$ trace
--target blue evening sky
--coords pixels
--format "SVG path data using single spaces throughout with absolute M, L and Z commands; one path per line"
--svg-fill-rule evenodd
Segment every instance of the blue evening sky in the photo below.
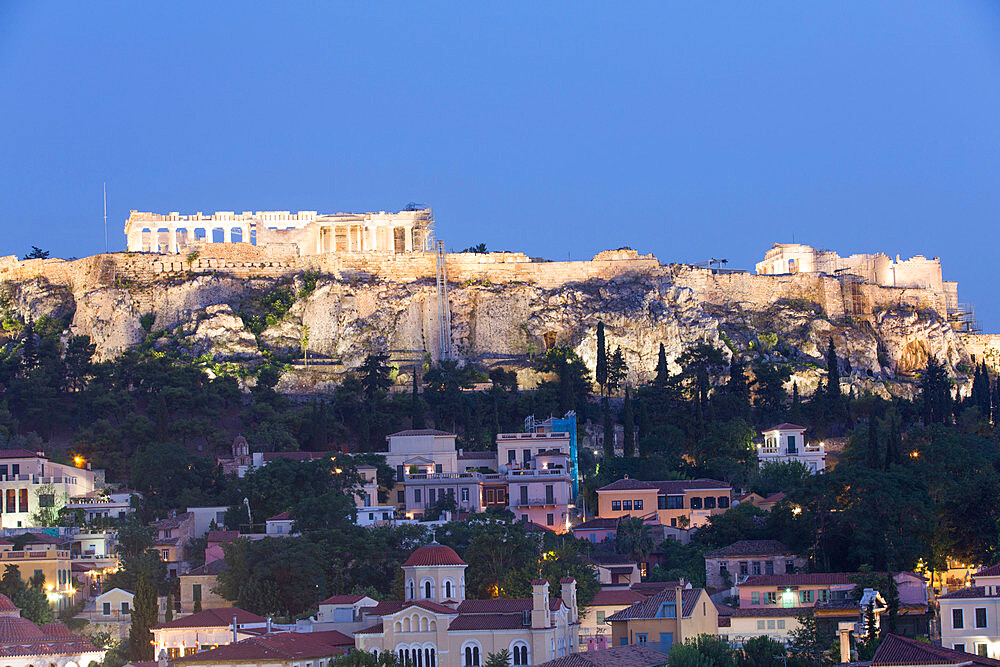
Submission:
M 867 251 L 941 256 L 946 279 L 960 280 L 960 300 L 972 302 L 985 329 L 1000 331 L 1000 293 L 995 282 L 1000 201 L 1000 4 L 992 2 L 472 3 L 6 2 L 0 11 L 0 254 L 23 254 L 34 244 L 67 258 L 103 250 L 101 184 L 108 181 L 111 248 L 123 247 L 122 225 L 130 209 L 186 212 L 224 210 L 397 210 L 412 201 L 434 207 L 439 237 L 456 250 L 476 243 L 551 258 L 588 258 L 601 249 L 629 245 L 667 261 L 695 262 L 719 256 L 750 270 L 772 242 L 796 240 L 846 253 Z

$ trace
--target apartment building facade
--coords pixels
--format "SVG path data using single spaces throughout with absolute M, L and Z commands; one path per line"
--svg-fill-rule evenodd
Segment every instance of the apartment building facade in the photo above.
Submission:
M 683 527 L 704 526 L 710 516 L 724 512 L 731 506 L 732 488 L 728 483 L 716 480 L 706 479 L 663 481 L 642 481 L 625 477 L 597 490 L 598 498 L 598 513 L 601 518 L 619 518 L 624 516 L 645 517 L 652 515 L 664 526 Z

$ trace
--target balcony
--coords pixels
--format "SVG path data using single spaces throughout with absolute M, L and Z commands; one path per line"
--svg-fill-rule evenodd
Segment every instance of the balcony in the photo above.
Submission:
M 554 498 L 529 498 L 525 499 L 519 499 L 515 504 L 516 507 L 554 507 L 562 503 L 557 503 Z
M 569 474 L 568 470 L 559 468 L 551 469 L 520 469 L 508 470 L 508 475 L 518 478 L 523 477 L 562 477 L 569 478 Z
M 512 441 L 531 440 L 535 441 L 542 440 L 567 440 L 571 437 L 568 432 L 552 432 L 548 433 L 516 433 L 498 434 L 497 439 L 500 441 Z
M 404 474 L 404 482 L 421 481 L 432 481 L 457 480 L 478 482 L 489 481 L 501 481 L 505 479 L 505 475 L 498 473 L 481 473 L 477 472 L 443 473 L 432 473 Z
M 51 560 L 58 559 L 70 559 L 71 555 L 69 550 L 45 550 L 43 551 L 7 551 L 0 554 L 0 560 L 16 560 L 47 559 Z

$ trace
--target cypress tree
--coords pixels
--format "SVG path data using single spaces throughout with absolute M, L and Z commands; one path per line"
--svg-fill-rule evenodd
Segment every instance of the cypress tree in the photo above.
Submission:
M 838 360 L 834 343 L 831 336 L 826 356 L 828 377 L 827 388 L 828 394 L 832 399 L 839 400 L 841 396 L 840 385 L 840 375 L 839 371 Z
M 631 457 L 635 455 L 635 429 L 632 402 L 628 385 L 626 385 L 623 409 L 623 426 L 624 430 L 623 445 L 624 456 Z
M 669 378 L 669 369 L 666 356 L 664 344 L 661 342 L 659 346 L 658 360 L 655 370 L 656 374 L 654 382 L 655 385 L 662 388 L 667 385 Z
M 603 430 L 604 442 L 603 447 L 605 459 L 609 459 L 613 458 L 615 454 L 614 447 L 614 431 L 611 420 L 609 403 L 607 397 L 602 398 L 602 408 Z
M 425 418 L 423 406 L 423 402 L 419 395 L 417 373 L 417 367 L 414 365 L 412 377 L 411 406 L 411 424 L 413 429 L 425 429 Z
M 790 421 L 795 424 L 801 424 L 802 420 L 802 407 L 797 382 L 793 382 L 792 401 L 789 414 Z
M 601 386 L 601 395 L 604 396 L 605 392 L 605 387 L 608 377 L 608 360 L 607 349 L 605 339 L 605 331 L 603 321 L 599 321 L 597 328 L 597 355 L 595 373 L 596 382 Z
M 885 469 L 888 470 L 891 465 L 900 462 L 902 444 L 898 422 L 895 416 L 891 412 L 889 416 L 890 424 L 890 431 L 886 446 Z
M 156 625 L 158 620 L 157 601 L 156 592 L 145 573 L 141 573 L 138 578 L 131 616 L 131 624 L 129 634 L 129 647 L 133 661 L 150 661 L 154 659 L 152 642 L 153 638 L 150 628 Z
M 23 370 L 26 371 L 33 369 L 37 364 L 38 358 L 33 319 L 30 316 L 25 324 L 22 334 L 21 351 L 21 362 Z

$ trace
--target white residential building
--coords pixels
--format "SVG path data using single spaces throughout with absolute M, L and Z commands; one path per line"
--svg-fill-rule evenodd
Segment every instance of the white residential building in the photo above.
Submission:
M 994 659 L 1000 659 L 1000 564 L 978 571 L 973 577 L 973 585 L 938 596 L 937 600 L 940 607 L 940 625 L 942 647 L 967 652 Z
M 802 464 L 813 474 L 824 471 L 826 466 L 826 455 L 824 443 L 812 444 L 806 444 L 805 436 L 806 427 L 788 423 L 783 423 L 763 431 L 764 443 L 757 446 L 758 452 L 758 462 L 760 467 L 769 462 L 798 462 Z

